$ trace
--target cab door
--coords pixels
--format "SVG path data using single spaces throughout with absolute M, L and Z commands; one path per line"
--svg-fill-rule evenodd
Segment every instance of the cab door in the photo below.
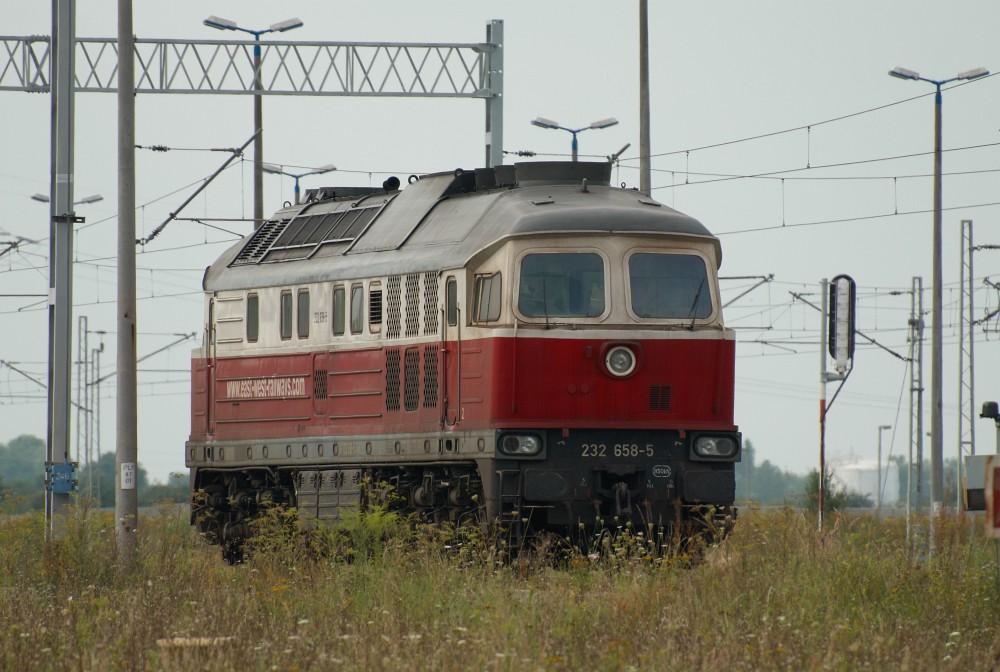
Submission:
M 450 274 L 445 281 L 444 320 L 441 349 L 443 375 L 442 376 L 441 394 L 442 424 L 446 427 L 456 427 L 461 419 L 461 331 L 462 313 L 460 304 L 457 278 Z
M 205 339 L 206 347 L 206 364 L 205 369 L 206 381 L 206 413 L 207 431 L 209 435 L 214 435 L 216 428 L 215 400 L 216 396 L 216 342 L 215 319 L 215 298 L 211 297 L 209 301 Z

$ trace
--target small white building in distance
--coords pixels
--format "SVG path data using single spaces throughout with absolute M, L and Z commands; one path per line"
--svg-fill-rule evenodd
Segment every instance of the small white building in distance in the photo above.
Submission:
M 874 506 L 878 504 L 878 490 L 879 470 L 877 460 L 849 457 L 832 465 L 833 479 L 837 486 L 844 486 L 848 491 L 868 496 Z M 892 462 L 882 462 L 882 506 L 895 506 L 899 498 L 899 470 L 896 464 Z

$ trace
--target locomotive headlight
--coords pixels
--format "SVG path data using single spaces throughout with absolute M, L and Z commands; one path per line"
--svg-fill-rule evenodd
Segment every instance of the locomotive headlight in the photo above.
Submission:
M 532 435 L 507 434 L 501 437 L 499 446 L 501 453 L 514 456 L 532 456 L 536 455 L 540 452 L 542 445 L 539 437 Z
M 694 443 L 694 451 L 698 456 L 712 458 L 728 458 L 734 456 L 737 451 L 737 446 L 736 442 L 732 437 L 724 436 L 699 436 Z
M 607 351 L 605 358 L 605 364 L 609 372 L 613 375 L 619 377 L 625 377 L 631 374 L 635 370 L 636 364 L 636 357 L 633 351 L 629 348 L 625 346 L 616 346 Z

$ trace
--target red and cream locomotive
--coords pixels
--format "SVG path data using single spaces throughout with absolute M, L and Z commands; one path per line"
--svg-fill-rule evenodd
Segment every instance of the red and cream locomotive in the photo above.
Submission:
M 704 515 L 731 515 L 735 497 L 734 464 L 740 457 L 740 436 L 733 420 L 735 335 L 723 324 L 717 274 L 721 259 L 720 243 L 702 224 L 636 191 L 611 187 L 608 163 L 535 162 L 411 177 L 404 189 L 394 177 L 378 188 L 330 188 L 312 191 L 304 204 L 287 205 L 206 269 L 205 343 L 192 356 L 192 429 L 186 448 L 196 525 L 226 548 L 237 549 L 248 534 L 247 521 L 272 502 L 296 507 L 304 515 L 333 520 L 365 503 L 367 483 L 389 484 L 405 507 L 430 520 L 505 522 L 514 534 L 597 527 L 618 518 L 683 534 L 700 525 Z

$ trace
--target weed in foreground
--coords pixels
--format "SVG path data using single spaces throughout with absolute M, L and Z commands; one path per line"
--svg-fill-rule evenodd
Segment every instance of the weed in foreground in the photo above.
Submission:
M 594 539 L 586 554 L 563 538 L 552 538 L 532 549 L 527 572 L 517 562 L 497 563 L 495 540 L 476 528 L 424 527 L 404 518 L 360 513 L 337 528 L 309 528 L 288 512 L 275 511 L 254 537 L 259 546 L 243 565 L 229 566 L 176 513 L 140 520 L 139 561 L 130 572 L 116 567 L 110 521 L 93 511 L 79 512 L 63 541 L 45 544 L 41 517 L 0 518 L 0 669 L 37 670 L 85 669 L 240 670 L 289 669 L 688 669 L 989 669 L 1000 652 L 996 549 L 961 520 L 944 520 L 938 553 L 930 563 L 909 552 L 901 524 L 867 517 L 836 517 L 822 534 L 801 513 L 788 509 L 772 512 L 749 511 L 722 544 L 706 544 L 695 563 L 649 554 L 650 531 L 622 529 L 618 536 Z M 590 557 L 605 542 L 605 553 Z

